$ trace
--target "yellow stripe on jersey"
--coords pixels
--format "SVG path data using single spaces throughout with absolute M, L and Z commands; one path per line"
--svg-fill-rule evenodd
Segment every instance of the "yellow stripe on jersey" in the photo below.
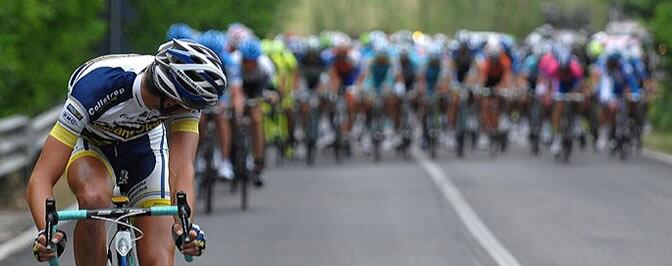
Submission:
M 160 198 L 162 199 L 151 199 L 143 201 L 140 205 L 139 203 L 139 208 L 149 208 L 157 206 L 169 206 L 172 204 L 171 203 L 170 199 Z
M 78 136 L 60 124 L 60 122 L 57 122 L 50 132 L 50 135 L 64 144 L 71 148 L 74 148 L 78 138 Z
M 88 156 L 93 157 L 101 161 L 105 166 L 107 170 L 107 171 L 111 178 L 114 178 L 114 172 L 112 167 L 108 161 L 102 156 L 96 152 L 91 150 L 82 150 L 78 152 L 77 152 L 71 156 L 66 167 L 65 173 L 66 175 L 67 176 L 70 165 L 76 160 L 82 157 Z
M 171 133 L 176 132 L 190 132 L 198 134 L 199 132 L 199 126 L 198 119 L 192 118 L 183 118 L 185 119 L 174 120 L 171 124 Z

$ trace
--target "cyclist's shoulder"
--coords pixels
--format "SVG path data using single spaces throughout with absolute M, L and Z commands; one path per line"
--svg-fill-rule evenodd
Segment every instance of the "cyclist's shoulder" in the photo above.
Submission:
M 83 87 L 107 84 L 114 81 L 125 74 L 131 74 L 134 76 L 144 70 L 147 66 L 153 62 L 154 56 L 145 56 L 134 54 L 115 54 L 113 55 L 108 55 L 95 58 L 79 66 L 72 74 L 68 82 L 69 89 L 72 90 L 78 87 Z
M 154 59 L 154 56 L 133 54 L 113 54 L 102 56 L 92 59 L 81 65 L 73 72 L 68 83 L 70 87 L 74 86 L 78 81 L 92 72 L 100 68 L 107 69 L 114 68 L 118 68 L 123 71 L 128 71 L 138 73 L 148 66 Z M 100 71 L 95 73 L 100 74 Z

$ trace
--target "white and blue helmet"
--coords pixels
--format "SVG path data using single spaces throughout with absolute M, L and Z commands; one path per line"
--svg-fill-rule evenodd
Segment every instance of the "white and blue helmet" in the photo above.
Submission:
M 174 39 L 163 44 L 159 47 L 157 55 L 150 71 L 153 75 L 153 80 L 158 90 L 184 107 L 193 110 L 198 110 L 215 105 L 224 92 L 227 85 L 227 80 L 223 70 L 222 64 L 218 56 L 210 49 L 200 44 L 191 41 Z

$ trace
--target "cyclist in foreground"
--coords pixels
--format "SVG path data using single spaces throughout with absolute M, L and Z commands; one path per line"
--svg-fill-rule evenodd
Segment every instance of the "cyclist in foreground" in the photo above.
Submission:
M 58 231 L 51 240 L 58 250 L 47 252 L 45 232 L 45 200 L 53 195 L 53 187 L 62 175 L 66 176 L 69 185 L 82 209 L 109 208 L 113 191 L 114 177 L 128 173 L 128 185 L 119 188 L 129 197 L 129 207 L 145 207 L 170 205 L 177 191 L 187 191 L 189 204 L 194 207 L 194 173 L 193 164 L 198 141 L 198 128 L 199 110 L 213 106 L 226 88 L 226 78 L 216 54 L 202 45 L 182 40 L 172 40 L 160 46 L 156 57 L 131 54 L 103 56 L 92 60 L 77 68 L 68 82 L 69 92 L 63 111 L 47 139 L 28 183 L 27 198 L 38 232 L 32 249 L 38 262 L 62 255 L 67 238 L 64 232 Z M 195 223 L 188 236 L 195 241 L 183 244 L 180 237 L 183 233 L 177 219 L 173 220 L 169 217 L 138 217 L 133 223 L 146 235 L 136 243 L 139 261 L 143 265 L 173 265 L 175 244 L 184 255 L 200 256 L 205 248 L 205 235 Z M 106 265 L 106 233 L 103 221 L 81 221 L 76 224 L 74 232 L 74 251 L 76 265 Z M 165 129 L 169 120 L 170 132 Z M 170 143 L 166 140 L 170 133 Z

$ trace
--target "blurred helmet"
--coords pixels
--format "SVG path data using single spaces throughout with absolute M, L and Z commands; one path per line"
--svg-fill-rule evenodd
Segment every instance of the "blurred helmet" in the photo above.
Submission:
M 280 40 L 276 39 L 274 43 L 276 47 L 276 49 L 280 52 L 287 50 L 291 51 L 294 54 L 302 54 L 305 50 L 304 44 L 299 36 L 293 35 L 285 39 L 285 42 L 284 42 Z
M 349 36 L 343 33 L 337 33 L 339 34 L 335 34 L 332 39 L 334 47 L 343 49 L 352 47 L 351 46 L 351 40 Z
M 227 41 L 225 34 L 219 31 L 215 30 L 209 30 L 201 34 L 197 39 L 198 43 L 203 45 L 212 50 L 215 54 L 220 55 L 225 49 Z
M 250 38 L 254 37 L 254 35 L 251 30 L 242 24 L 240 23 L 234 23 L 230 24 L 227 30 L 227 35 L 229 43 L 230 46 L 236 48 L 239 46 L 240 42 L 248 38 Z
M 328 34 L 323 34 L 320 34 L 319 38 L 320 42 L 320 48 L 322 49 L 326 49 L 331 48 L 333 44 L 331 38 Z
M 566 69 L 569 67 L 571 60 L 572 56 L 571 49 L 570 47 L 562 44 L 559 44 L 554 46 L 552 51 L 553 55 L 556 59 L 561 69 Z
M 593 58 L 597 58 L 601 56 L 604 51 L 604 45 L 602 45 L 602 43 L 596 40 L 591 40 L 586 47 L 587 53 L 588 51 L 588 56 L 592 57 Z
M 239 45 L 238 49 L 241 53 L 242 58 L 245 60 L 255 60 L 259 58 L 262 54 L 262 50 L 261 45 L 259 40 L 255 38 L 250 38 L 243 40 Z
M 407 43 L 405 42 L 397 45 L 397 50 L 399 55 L 402 56 L 409 56 L 413 53 L 414 47 L 411 43 Z
M 455 34 L 455 40 L 461 43 L 468 43 L 470 40 L 470 35 L 468 31 L 464 30 L 458 30 Z
M 540 34 L 543 38 L 551 38 L 554 32 L 554 29 L 552 25 L 548 24 L 543 24 L 543 25 L 535 29 L 536 32 Z
M 384 32 L 380 31 L 372 31 L 370 34 L 371 42 L 374 43 L 378 41 L 387 41 L 387 36 Z
M 389 43 L 386 41 L 378 41 L 373 44 L 373 50 L 374 56 L 379 57 L 388 57 L 389 55 Z
M 166 36 L 167 40 L 178 39 L 192 39 L 194 38 L 194 34 L 195 32 L 191 27 L 184 23 L 175 23 L 170 26 L 166 34 Z
M 622 58 L 622 52 L 618 49 L 607 49 L 609 50 L 605 51 L 606 60 L 608 64 L 618 64 Z
M 184 107 L 189 109 L 198 110 L 215 105 L 227 86 L 227 82 L 220 59 L 213 51 L 202 45 L 191 41 L 174 39 L 161 45 L 149 72 L 152 76 L 155 85 L 163 94 L 176 101 Z
M 443 55 L 445 51 L 445 46 L 442 44 L 438 42 L 435 43 L 429 46 L 428 53 L 429 58 L 432 59 L 441 58 Z
M 275 51 L 272 50 L 274 49 L 273 45 L 272 40 L 268 39 L 264 39 L 261 41 L 261 45 L 262 51 L 264 54 L 271 54 Z
M 306 47 L 308 50 L 309 51 L 319 51 L 321 47 L 319 38 L 315 36 L 309 36 L 306 40 Z
M 362 46 L 367 46 L 371 45 L 371 36 L 369 32 L 362 32 L 359 36 L 358 40 Z
M 472 34 L 468 39 L 470 46 L 473 49 L 479 49 L 483 48 L 484 43 L 486 43 L 486 40 L 481 35 L 477 34 Z
M 644 53 L 642 47 L 639 45 L 631 45 L 628 49 L 627 54 L 629 59 L 641 59 Z
M 489 38 L 485 46 L 484 50 L 487 56 L 491 58 L 494 58 L 499 57 L 503 49 L 501 44 L 497 38 L 493 37 Z

